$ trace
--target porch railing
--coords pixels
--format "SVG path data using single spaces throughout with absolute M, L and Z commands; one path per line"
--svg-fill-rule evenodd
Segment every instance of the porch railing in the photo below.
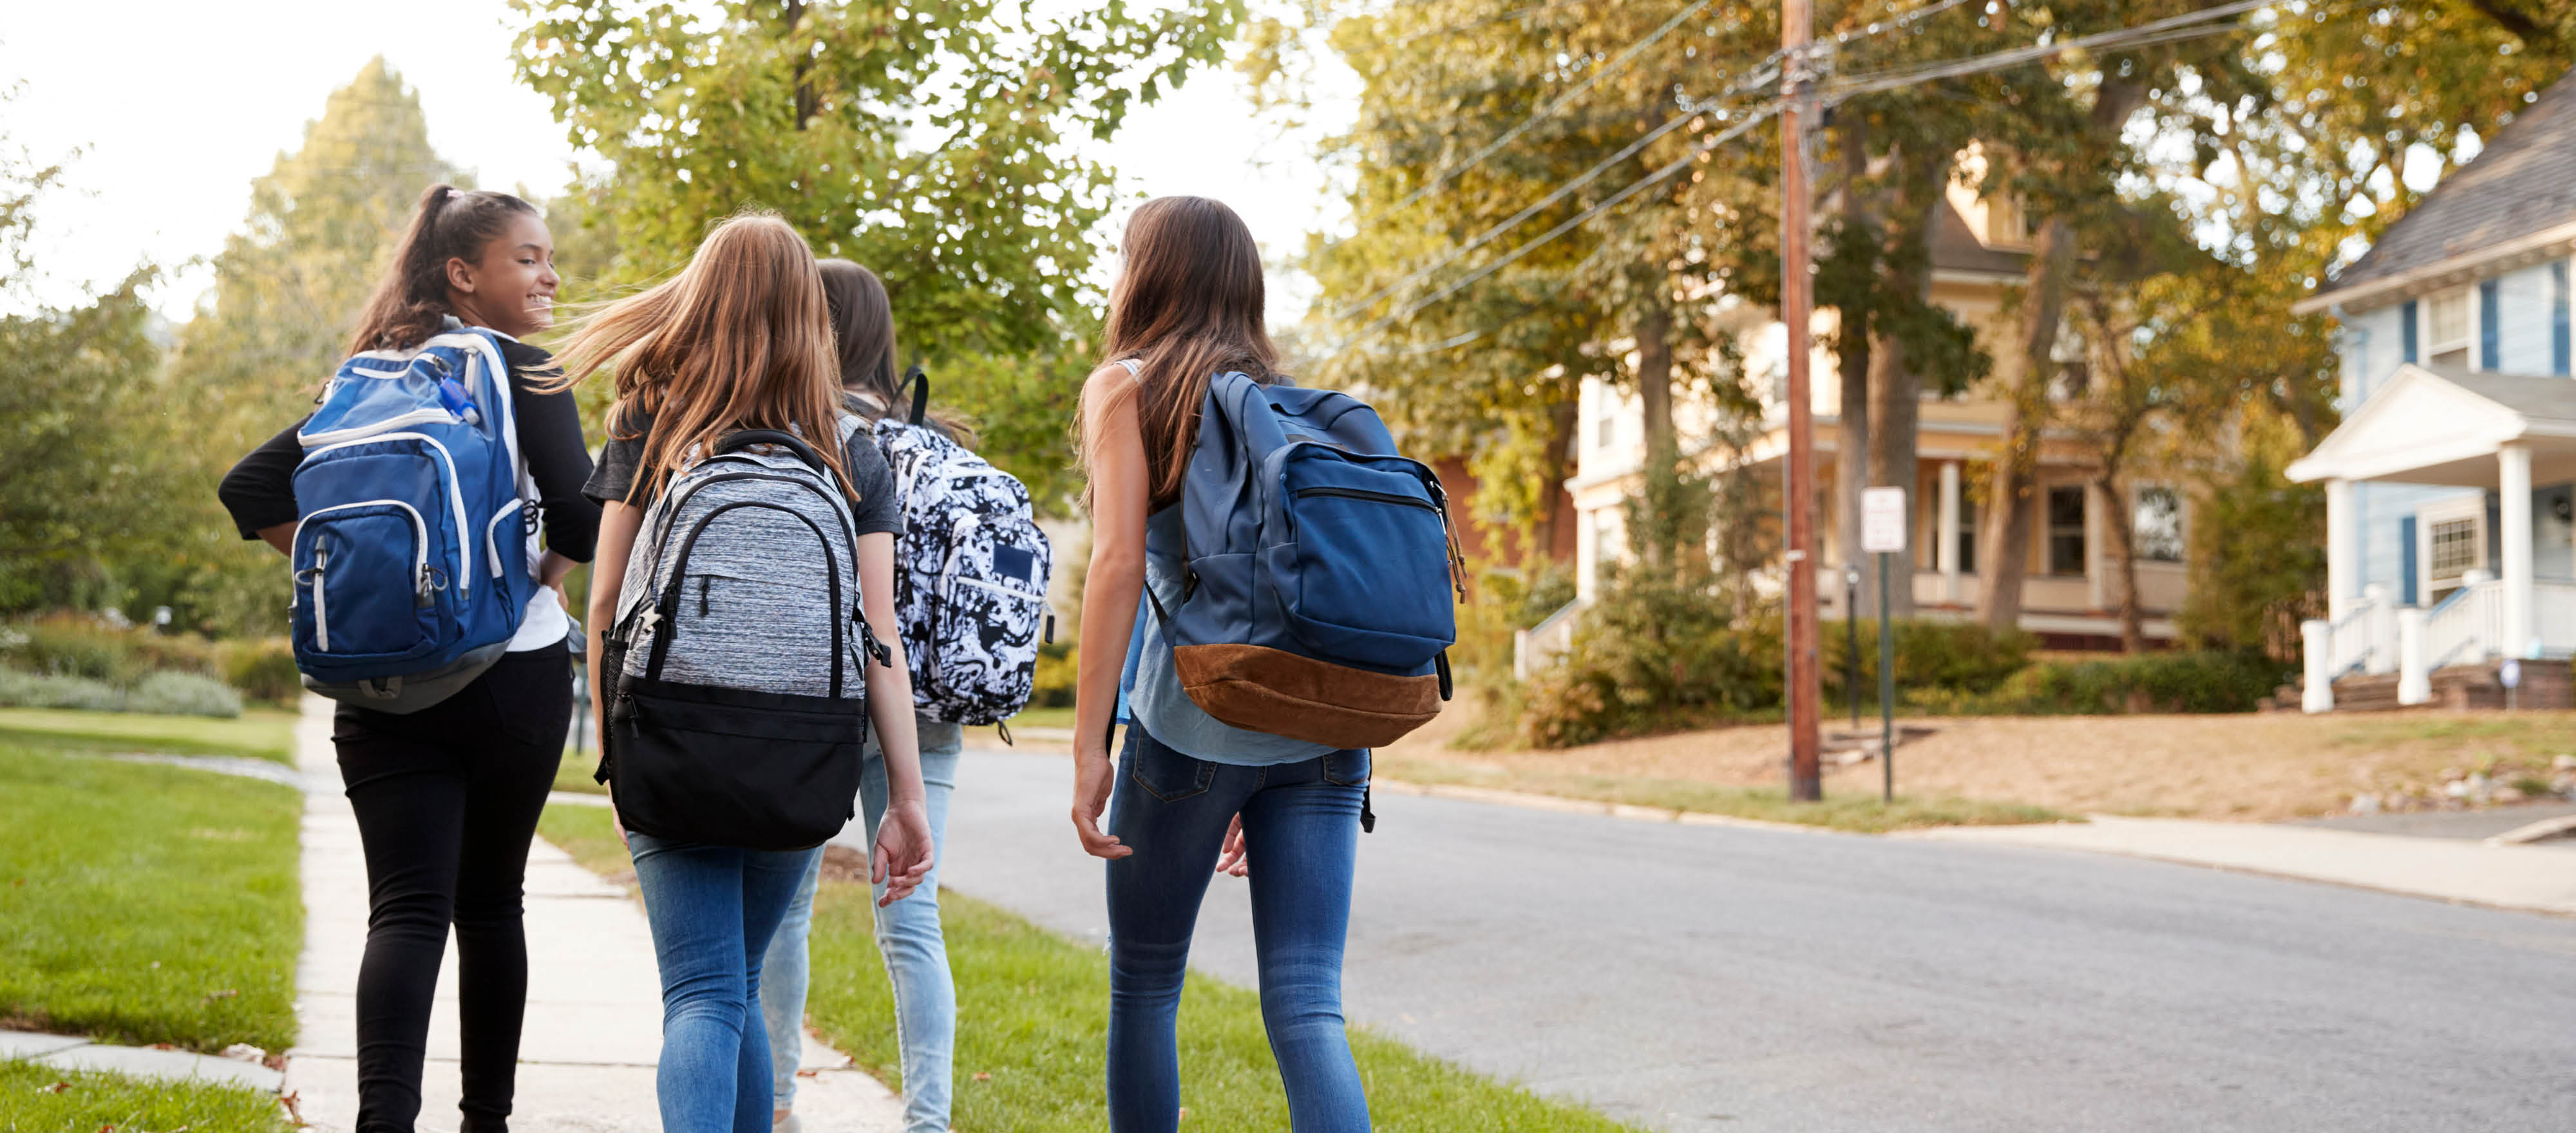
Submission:
M 2452 592 L 2427 612 L 2425 632 L 2426 653 L 2432 658 L 2429 668 L 2438 669 L 2451 664 L 2473 662 L 2502 651 L 2504 603 L 2501 579 L 2472 582 Z
M 2394 604 L 2375 588 L 2358 599 L 2343 619 L 2333 624 L 2330 641 L 2331 657 L 2330 672 L 2337 678 L 2357 672 L 2380 673 L 2394 670 L 2397 663 L 2397 637 Z

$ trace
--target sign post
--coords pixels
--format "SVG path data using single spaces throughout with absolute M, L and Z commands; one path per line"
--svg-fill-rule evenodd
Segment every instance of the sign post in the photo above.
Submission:
M 1906 491 L 1899 487 L 1871 487 L 1863 489 L 1862 551 L 1877 555 L 1880 596 L 1878 611 L 1879 647 L 1879 693 L 1882 715 L 1882 753 L 1883 803 L 1893 804 L 1893 717 L 1894 681 L 1892 649 L 1892 623 L 1887 613 L 1892 607 L 1891 554 L 1905 550 L 1908 532 Z

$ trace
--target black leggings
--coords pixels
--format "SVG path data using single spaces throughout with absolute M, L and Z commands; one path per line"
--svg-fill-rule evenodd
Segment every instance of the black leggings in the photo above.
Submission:
M 522 885 L 529 845 L 559 763 L 572 708 L 567 649 L 558 646 L 510 654 L 448 700 L 409 716 L 341 706 L 333 740 L 365 850 L 370 890 L 369 930 L 356 993 L 360 1133 L 410 1133 L 421 1107 L 421 1080 L 434 991 L 450 924 L 457 938 L 463 1126 L 466 1133 L 503 1129 L 510 1112 L 527 985 L 527 953 L 522 921 Z

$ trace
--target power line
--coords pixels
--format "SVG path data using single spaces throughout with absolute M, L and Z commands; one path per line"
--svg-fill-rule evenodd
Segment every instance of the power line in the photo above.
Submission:
M 1462 160 L 1434 174 L 1428 181 L 1394 204 L 1355 221 L 1352 233 L 1329 242 L 1317 250 L 1317 255 L 1358 236 L 1371 225 L 1414 204 L 1446 184 L 1452 178 L 1474 166 L 1550 118 L 1624 66 L 1696 13 L 1708 7 L 1715 0 L 1697 0 L 1600 67 L 1575 87 L 1550 101 L 1510 130 Z
M 2238 30 L 2238 25 L 2208 26 L 2214 22 L 2279 4 L 2284 0 L 2236 0 L 2213 7 L 2128 28 L 2123 28 L 2057 42 L 2038 44 L 1957 59 L 1852 76 L 1827 85 L 1820 94 L 1835 101 L 1941 79 L 2008 69 L 2078 50 L 2135 48 Z
M 1702 154 L 1741 135 L 1779 111 L 1777 104 L 1763 106 L 1739 123 L 1700 141 L 1687 153 L 1608 198 L 1424 298 L 1382 317 L 1336 346 L 1328 361 L 1393 323 L 1409 317 L 1487 277 L 1568 232 L 1693 164 Z

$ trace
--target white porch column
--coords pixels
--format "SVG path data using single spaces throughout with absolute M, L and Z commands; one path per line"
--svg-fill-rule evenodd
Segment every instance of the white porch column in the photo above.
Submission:
M 1944 602 L 1954 604 L 1961 602 L 1961 568 L 1959 552 L 1959 529 L 1961 514 L 1961 467 L 1958 459 L 1943 460 L 1940 466 L 1939 483 L 1936 561 L 1942 580 L 1942 597 Z
M 2303 650 L 2303 676 L 2301 706 L 2303 712 L 2312 714 L 2332 711 L 2334 704 L 2330 680 L 2332 627 L 2327 621 L 2310 619 L 2301 623 Z
M 2397 610 L 2398 651 L 2399 653 L 2397 698 L 2400 705 L 2424 704 L 2431 700 L 2429 681 L 2429 646 L 2426 636 L 2427 611 L 2418 605 Z
M 2354 488 L 2352 481 L 2337 478 L 2326 480 L 2327 524 L 2328 623 L 2341 623 L 2351 608 L 2360 586 Z
M 2505 657 L 2527 657 L 2535 630 L 2534 577 L 2532 534 L 2531 454 L 2527 447 L 2511 443 L 2499 449 L 2500 480 L 2501 574 L 2503 581 L 2503 640 L 2497 644 Z

